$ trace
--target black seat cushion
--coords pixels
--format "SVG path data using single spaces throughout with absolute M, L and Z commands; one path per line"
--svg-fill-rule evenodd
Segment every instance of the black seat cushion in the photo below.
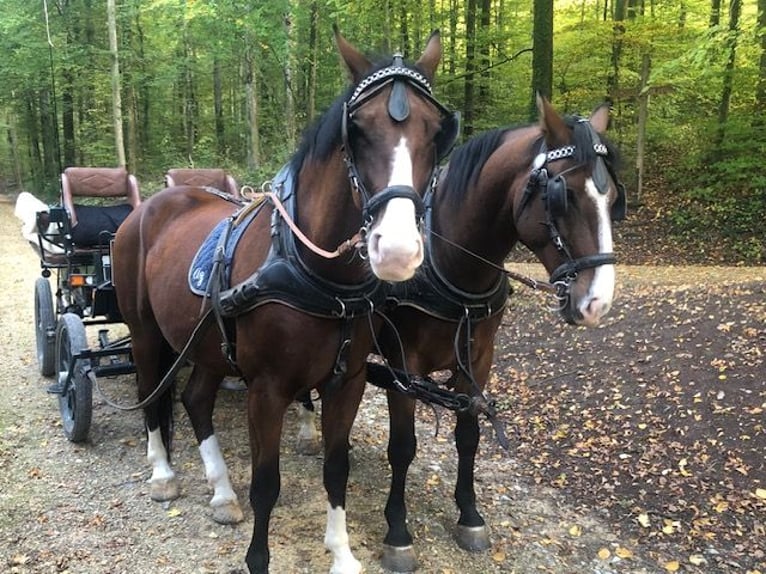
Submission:
M 77 224 L 72 228 L 71 233 L 73 244 L 80 246 L 94 246 L 107 243 L 111 237 L 133 209 L 128 203 L 112 206 L 75 205 L 77 216 Z

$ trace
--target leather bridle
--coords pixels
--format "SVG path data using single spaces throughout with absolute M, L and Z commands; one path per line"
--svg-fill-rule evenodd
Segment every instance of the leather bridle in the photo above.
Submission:
M 565 261 L 552 271 L 549 282 L 556 288 L 556 296 L 564 306 L 568 302 L 571 286 L 581 271 L 617 263 L 615 253 L 599 253 L 575 258 L 557 226 L 556 219 L 563 216 L 567 210 L 567 193 L 566 174 L 584 167 L 581 163 L 551 176 L 546 166 L 551 162 L 568 158 L 575 157 L 576 148 L 573 144 L 548 151 L 544 141 L 539 153 L 534 160 L 532 169 L 519 211 L 521 213 L 535 193 L 540 193 L 544 200 L 546 219 L 544 223 L 548 230 L 549 237 L 555 248 Z M 608 150 L 606 145 L 600 142 L 592 127 L 588 126 L 592 133 L 593 149 L 596 155 L 596 167 L 594 171 L 606 170 L 617 187 L 617 198 L 611 210 L 612 220 L 620 220 L 625 218 L 625 188 L 617 178 L 615 170 L 608 160 Z M 603 194 L 608 193 L 608 187 L 605 183 L 598 191 Z
M 405 121 L 409 115 L 409 105 L 406 86 L 413 87 L 418 95 L 436 107 L 443 117 L 443 121 L 455 133 L 450 133 L 444 142 L 437 147 L 433 170 L 429 180 L 428 189 L 433 188 L 436 184 L 436 176 L 438 172 L 438 162 L 449 152 L 457 138 L 459 125 L 459 114 L 449 110 L 433 97 L 430 82 L 424 75 L 404 65 L 402 56 L 397 54 L 390 65 L 371 74 L 361 81 L 344 104 L 341 129 L 343 146 L 344 159 L 352 189 L 360 198 L 365 228 L 369 227 L 380 209 L 392 198 L 409 198 L 415 205 L 417 222 L 421 222 L 425 211 L 422 196 L 413 187 L 405 185 L 393 185 L 373 194 L 365 186 L 356 164 L 352 148 L 349 142 L 348 125 L 357 111 L 388 85 L 392 85 L 388 103 L 388 113 L 395 122 Z

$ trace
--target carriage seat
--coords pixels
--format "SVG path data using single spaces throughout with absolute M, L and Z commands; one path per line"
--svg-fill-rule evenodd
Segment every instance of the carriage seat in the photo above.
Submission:
M 113 234 L 131 211 L 140 204 L 141 200 L 137 179 L 123 167 L 112 168 L 92 167 L 69 167 L 64 170 L 61 177 L 61 186 L 62 204 L 68 215 L 72 242 L 79 247 L 93 246 L 102 243 L 102 234 L 107 233 Z M 109 201 L 96 205 L 76 203 L 76 198 L 98 198 Z M 123 199 L 122 203 L 114 203 L 119 199 Z
M 177 168 L 168 170 L 165 176 L 166 187 L 170 187 L 178 185 L 184 185 L 204 187 L 211 187 L 227 193 L 237 199 L 241 199 L 240 191 L 238 186 L 236 180 L 223 169 L 211 168 L 193 169 L 195 168 Z

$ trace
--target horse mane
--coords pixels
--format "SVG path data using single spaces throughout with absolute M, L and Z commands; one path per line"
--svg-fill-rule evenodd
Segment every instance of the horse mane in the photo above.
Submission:
M 478 178 L 481 170 L 490 157 L 502 143 L 505 135 L 513 128 L 504 127 L 490 130 L 472 138 L 454 150 L 451 155 L 448 166 L 448 175 L 444 181 L 443 193 L 445 198 L 456 204 L 460 202 L 467 191 L 475 182 Z
M 482 169 L 490 157 L 505 140 L 505 136 L 511 132 L 528 127 L 534 124 L 527 124 L 493 129 L 474 137 L 453 151 L 448 166 L 448 175 L 444 181 L 443 195 L 455 205 L 460 203 L 470 187 L 476 182 Z M 580 116 L 568 115 L 562 119 L 572 131 L 572 142 L 575 147 L 574 162 L 591 164 L 598 156 L 594 150 L 591 135 L 590 124 Z M 619 170 L 619 155 L 616 147 L 603 134 L 599 134 L 600 141 L 607 147 L 606 161 L 617 171 Z M 529 143 L 528 153 L 542 149 L 544 135 L 541 134 Z

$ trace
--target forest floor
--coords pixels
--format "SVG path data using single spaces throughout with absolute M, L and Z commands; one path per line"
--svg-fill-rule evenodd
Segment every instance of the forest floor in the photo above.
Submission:
M 766 573 L 766 376 L 766 270 L 715 254 L 693 253 L 674 242 L 652 214 L 638 212 L 617 228 L 618 290 L 614 308 L 602 327 L 587 329 L 562 325 L 544 296 L 518 285 L 497 340 L 495 366 L 489 390 L 497 401 L 512 445 L 508 454 L 497 445 L 490 426 L 485 424 L 476 470 L 478 504 L 492 530 L 492 550 L 474 556 L 457 549 L 448 534 L 456 517 L 452 497 L 455 469 L 451 414 L 439 412 L 439 434 L 433 410 L 418 408 L 418 455 L 411 469 L 408 491 L 410 525 L 424 574 L 538 573 L 595 574 L 687 572 L 697 574 Z M 64 439 L 55 399 L 44 392 L 49 382 L 39 375 L 35 361 L 32 290 L 40 268 L 32 250 L 21 238 L 10 200 L 0 201 L 0 283 L 8 302 L 0 315 L 0 346 L 4 362 L 0 382 L 0 571 L 15 573 L 243 573 L 244 556 L 252 529 L 252 513 L 248 507 L 249 453 L 241 393 L 221 392 L 215 420 L 235 487 L 245 511 L 245 523 L 235 527 L 218 526 L 209 519 L 208 492 L 192 432 L 182 408 L 178 406 L 174 465 L 180 474 L 182 497 L 172 503 L 156 504 L 148 498 L 146 448 L 140 413 L 117 413 L 96 394 L 89 440 L 77 446 Z M 304 457 L 294 453 L 295 417 L 287 418 L 283 443 L 282 490 L 271 527 L 272 571 L 278 574 L 328 572 L 331 560 L 322 545 L 325 509 L 320 457 Z M 382 512 L 388 487 L 387 418 L 383 394 L 369 388 L 352 433 L 348 515 L 352 549 L 368 574 L 382 572 L 378 558 L 386 524 Z M 123 402 L 134 400 L 135 388 L 130 378 L 104 381 L 106 395 Z M 515 269 L 541 278 L 543 270 L 535 264 L 513 263 Z

